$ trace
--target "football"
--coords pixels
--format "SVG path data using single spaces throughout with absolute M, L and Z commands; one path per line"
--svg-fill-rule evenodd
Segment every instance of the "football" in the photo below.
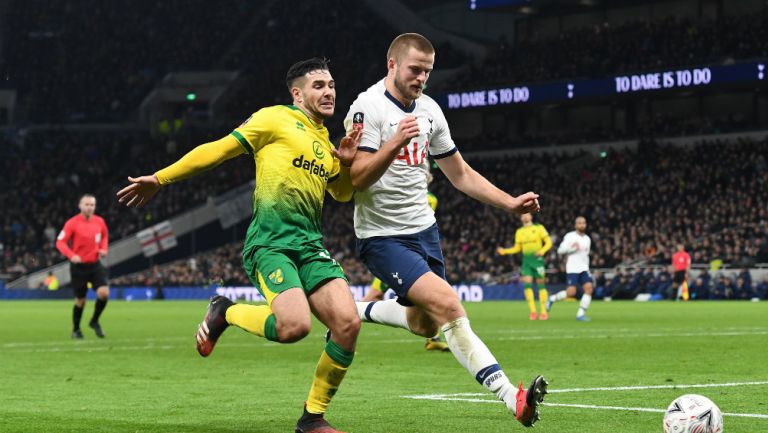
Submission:
M 688 394 L 675 399 L 669 406 L 665 414 L 663 424 L 665 433 L 721 433 L 723 430 L 723 420 L 721 411 L 716 404 L 706 397 L 700 395 Z

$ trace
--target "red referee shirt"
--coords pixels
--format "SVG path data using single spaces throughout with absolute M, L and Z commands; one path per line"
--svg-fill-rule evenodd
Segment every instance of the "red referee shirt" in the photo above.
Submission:
M 690 265 L 691 261 L 690 255 L 684 251 L 679 251 L 674 254 L 672 259 L 673 265 L 675 271 L 683 271 L 687 270 Z
M 56 244 L 57 249 L 65 256 L 69 259 L 74 255 L 78 255 L 81 259 L 83 263 L 96 263 L 99 259 L 99 250 L 107 251 L 108 247 L 108 230 L 105 222 L 101 217 L 94 215 L 87 219 L 81 214 L 78 214 L 67 221 L 58 236 Z

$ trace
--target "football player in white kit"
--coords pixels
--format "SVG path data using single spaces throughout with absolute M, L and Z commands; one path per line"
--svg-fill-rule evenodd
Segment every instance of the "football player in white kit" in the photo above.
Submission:
M 441 329 L 451 351 L 459 362 L 478 382 L 496 395 L 524 426 L 532 426 L 538 418 L 538 408 L 546 393 L 547 381 L 538 375 L 527 389 L 515 387 L 509 380 L 490 351 L 472 330 L 465 311 L 457 295 L 445 279 L 445 267 L 434 213 L 427 203 L 427 154 L 432 157 L 449 180 L 456 188 L 473 198 L 515 214 L 539 211 L 538 196 L 531 192 L 514 197 L 498 189 L 465 162 L 454 144 L 445 118 L 438 104 L 422 92 L 433 67 L 435 54 L 432 44 L 422 35 L 407 33 L 395 38 L 387 53 L 387 76 L 359 95 L 352 105 L 344 121 L 347 130 L 362 129 L 362 139 L 350 171 L 353 185 L 356 191 L 354 221 L 359 256 L 373 274 L 387 284 L 398 294 L 397 299 L 374 302 L 358 302 L 358 309 L 362 320 L 403 328 L 423 337 L 432 337 Z
M 584 289 L 576 319 L 587 322 L 591 320 L 585 315 L 591 301 L 593 290 L 593 280 L 589 271 L 589 256 L 591 245 L 591 239 L 586 233 L 587 222 L 584 217 L 580 216 L 575 219 L 575 230 L 570 232 L 565 235 L 557 251 L 559 255 L 567 257 L 566 262 L 567 289 L 550 296 L 546 308 L 549 312 L 553 303 L 576 295 L 578 286 Z

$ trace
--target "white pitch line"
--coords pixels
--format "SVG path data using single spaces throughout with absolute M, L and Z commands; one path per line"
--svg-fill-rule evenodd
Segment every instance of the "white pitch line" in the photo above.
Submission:
M 57 353 L 80 352 L 124 351 L 159 350 L 188 349 L 192 351 L 194 347 L 193 343 L 181 345 L 172 345 L 168 344 L 154 345 L 150 344 L 138 346 L 121 346 L 115 345 L 111 346 L 103 345 L 99 346 L 95 345 L 80 345 L 78 341 L 66 347 L 36 348 L 7 349 L 4 353 Z M 278 345 L 274 343 L 256 343 L 252 344 L 240 343 L 225 344 L 229 347 L 277 347 Z
M 754 381 L 750 382 L 737 382 L 723 383 L 701 384 L 654 385 L 644 386 L 630 386 L 608 387 L 581 388 L 559 389 L 549 390 L 548 393 L 567 393 L 578 392 L 601 391 L 627 391 L 638 390 L 661 389 L 701 388 L 731 387 L 744 386 L 749 386 L 768 385 L 768 381 Z
M 674 333 L 674 329 L 655 330 L 649 334 L 639 334 L 635 328 L 618 328 L 610 330 L 611 335 L 595 335 L 593 330 L 586 331 L 582 334 L 558 334 L 558 332 L 572 332 L 574 329 L 546 329 L 546 333 L 537 335 L 489 337 L 489 340 L 533 340 L 556 339 L 577 339 L 581 338 L 594 339 L 603 339 L 625 337 L 633 338 L 647 336 L 653 337 L 696 336 L 721 336 L 758 335 L 768 334 L 768 328 L 762 327 L 729 327 L 727 328 L 718 328 L 718 331 L 702 331 L 698 333 Z M 70 346 L 72 342 L 67 339 L 60 340 L 33 342 L 17 342 L 1 343 L 0 347 L 13 349 L 52 346 Z M 129 338 L 116 340 L 110 339 L 111 343 L 117 344 L 128 343 L 145 343 L 180 341 L 188 340 L 188 336 L 169 336 L 164 337 L 133 339 Z M 79 345 L 100 345 L 105 343 L 99 340 L 86 340 L 75 342 Z M 390 339 L 377 341 L 388 343 L 413 342 L 412 337 L 402 339 Z M 519 330 L 511 331 L 517 334 L 529 334 L 542 331 L 533 329 L 529 330 Z M 368 331 L 369 336 L 387 335 L 383 332 L 374 332 Z M 489 334 L 500 334 L 509 333 L 509 330 L 498 331 L 492 330 Z
M 607 406 L 576 404 L 554 403 L 542 403 L 546 406 L 576 408 L 610 410 L 644 412 L 665 413 L 666 409 L 664 409 L 629 407 Z M 768 419 L 768 415 L 764 414 L 736 413 L 723 412 L 722 416 L 740 417 L 751 418 Z
M 567 393 L 597 391 L 624 391 L 658 389 L 676 389 L 699 388 L 753 386 L 768 385 L 768 381 L 751 381 L 749 382 L 736 382 L 704 384 L 658 385 L 581 388 L 559 389 L 549 390 L 549 393 Z M 412 399 L 440 401 L 454 401 L 474 403 L 484 403 L 499 404 L 499 400 L 484 398 L 472 398 L 489 395 L 485 393 L 455 393 L 449 394 L 407 395 L 401 397 Z M 545 406 L 591 409 L 644 412 L 665 413 L 665 409 L 593 405 L 580 404 L 556 403 L 544 402 Z M 768 419 L 768 414 L 735 413 L 725 412 L 723 416 Z
M 104 344 L 104 342 L 99 340 L 89 340 L 73 342 L 68 339 L 64 339 L 60 340 L 39 342 L 24 342 L 4 343 L 1 347 L 8 348 L 35 347 L 38 346 L 55 346 L 62 345 L 67 346 L 73 343 L 82 345 L 89 344 Z M 134 339 L 120 339 L 114 340 L 110 339 L 110 341 L 115 343 L 138 342 L 145 342 L 150 343 L 164 341 L 176 341 L 187 340 L 189 337 L 175 336 L 169 337 L 150 338 Z
M 722 387 L 754 386 L 768 385 L 768 381 L 750 381 L 748 382 L 734 382 L 722 383 L 700 384 L 682 384 L 672 385 L 673 384 L 662 385 L 630 386 L 604 387 L 582 388 L 550 389 L 547 392 L 551 394 L 560 393 L 568 393 L 598 391 L 627 391 L 638 390 L 661 389 L 711 388 Z M 418 399 L 429 399 L 456 398 L 474 397 L 487 396 L 487 393 L 451 393 L 449 394 L 404 395 L 403 398 Z M 496 401 L 494 400 L 481 400 L 484 401 Z
M 608 406 L 578 404 L 556 403 L 543 402 L 542 405 L 552 407 L 559 407 L 608 410 L 646 412 L 661 413 L 665 413 L 666 409 L 630 407 Z M 482 403 L 498 404 L 502 403 L 498 400 L 471 398 L 444 397 L 436 396 L 404 396 L 407 398 L 414 398 L 426 400 L 441 401 L 451 401 L 477 403 Z M 722 416 L 768 419 L 768 414 L 733 413 L 723 412 Z
M 547 335 L 514 336 L 510 337 L 492 337 L 484 339 L 487 341 L 525 341 L 548 340 L 577 340 L 582 339 L 617 340 L 628 338 L 657 338 L 680 337 L 700 337 L 723 336 L 741 336 L 768 335 L 768 331 L 754 331 L 744 332 L 735 331 L 731 332 L 700 332 L 660 333 L 656 332 L 644 334 L 640 333 L 632 334 L 620 334 L 616 335 L 608 334 L 579 334 Z M 413 338 L 407 339 L 390 339 L 376 341 L 379 343 L 413 343 Z

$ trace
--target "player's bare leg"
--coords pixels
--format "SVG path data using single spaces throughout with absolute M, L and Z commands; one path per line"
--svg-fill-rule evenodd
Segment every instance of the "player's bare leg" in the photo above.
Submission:
M 309 303 L 313 313 L 331 331 L 331 336 L 327 343 L 316 368 L 312 385 L 308 395 L 303 413 L 296 426 L 296 433 L 333 433 L 338 432 L 323 418 L 329 404 L 339 387 L 352 361 L 361 324 L 354 301 L 345 280 L 335 279 L 324 284 L 309 296 Z
M 435 324 L 439 324 L 449 346 L 456 359 L 476 380 L 503 401 L 519 422 L 526 426 L 532 426 L 538 418 L 538 407 L 546 393 L 547 381 L 538 375 L 527 390 L 514 386 L 509 380 L 488 348 L 472 330 L 465 311 L 457 295 L 447 282 L 432 272 L 428 272 L 420 277 L 408 291 L 407 298 L 416 306 L 408 308 L 409 324 L 426 323 L 427 316 Z
M 552 306 L 555 302 L 561 301 L 569 297 L 574 297 L 576 294 L 576 286 L 568 286 L 567 288 L 549 296 L 546 306 L 546 311 L 548 312 L 551 310 Z
M 292 288 L 278 294 L 272 301 L 270 305 L 235 304 L 225 297 L 221 296 L 214 296 L 209 304 L 206 315 L 196 334 L 198 352 L 205 357 L 211 354 L 219 338 L 229 325 L 234 325 L 248 332 L 275 342 L 288 343 L 299 341 L 309 333 L 311 328 L 311 314 L 308 302 L 302 288 Z

